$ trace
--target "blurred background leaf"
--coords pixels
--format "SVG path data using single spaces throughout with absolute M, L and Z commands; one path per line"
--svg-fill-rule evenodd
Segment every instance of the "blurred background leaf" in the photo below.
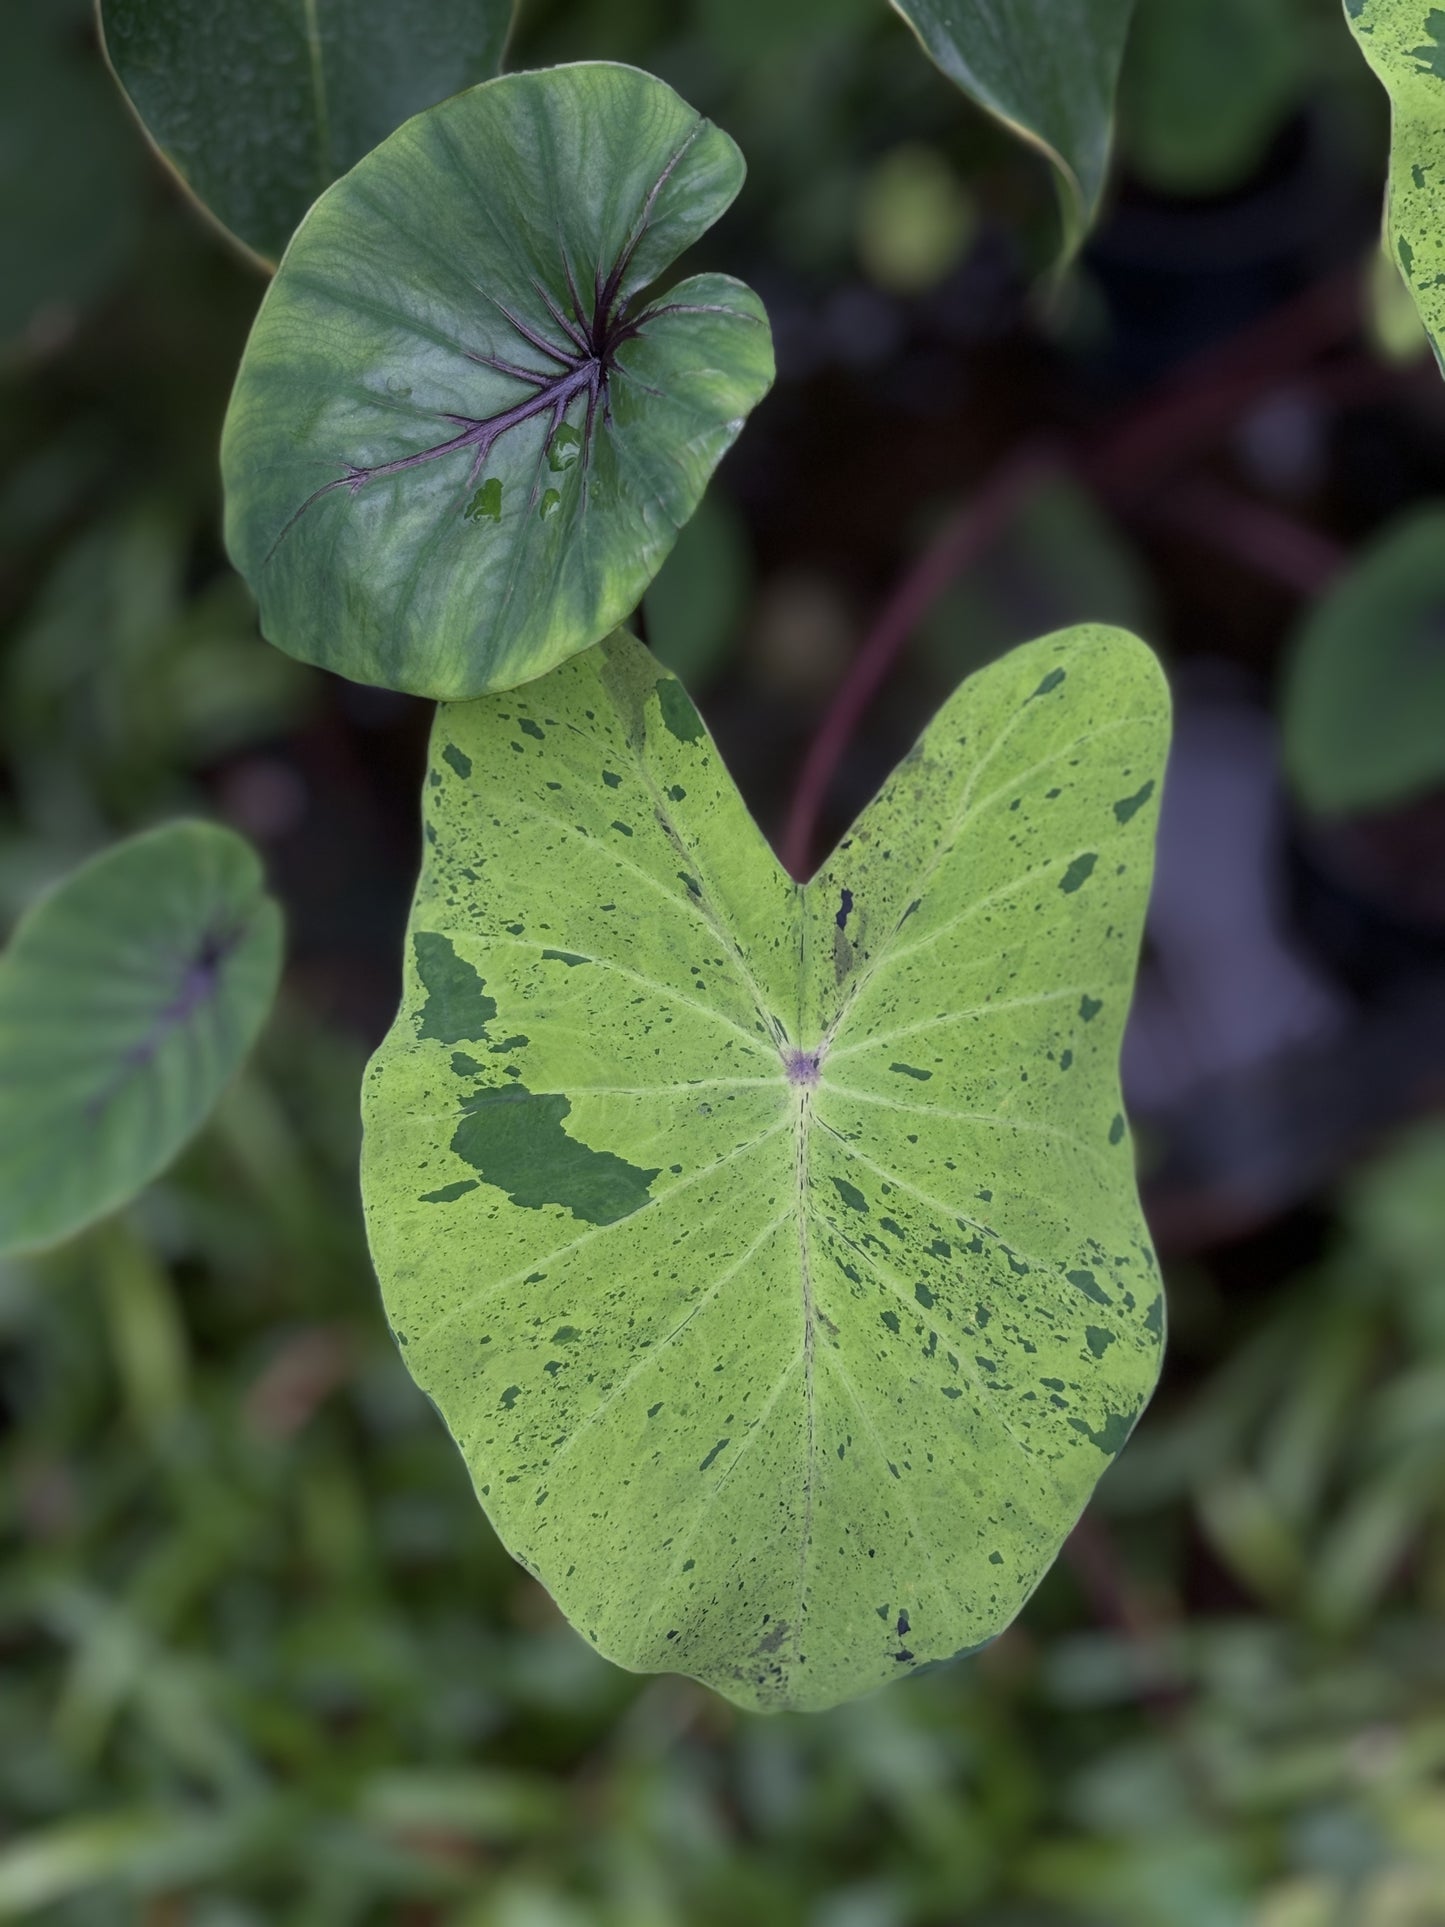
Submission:
M 1307 616 L 1295 644 L 1285 696 L 1285 754 L 1301 798 L 1312 808 L 1327 812 L 1378 810 L 1418 795 L 1445 779 L 1445 507 L 1435 504 L 1418 509 L 1385 530 Z
M 515 0 L 408 0 L 403 10 L 385 0 L 310 0 L 303 9 L 257 7 L 244 0 L 97 0 L 110 66 L 151 139 L 205 208 L 264 262 L 274 263 L 315 196 L 412 115 L 499 71 Z

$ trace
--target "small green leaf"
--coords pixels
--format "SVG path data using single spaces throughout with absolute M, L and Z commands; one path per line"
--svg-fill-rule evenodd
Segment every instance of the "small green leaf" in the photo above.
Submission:
M 413 114 L 498 71 L 511 24 L 514 0 L 289 0 L 281 6 L 248 0 L 98 0 L 106 49 L 117 78 L 155 145 L 204 206 L 264 261 L 275 263 L 316 195 Z
M 1097 215 L 1108 166 L 1116 89 L 1134 0 L 1077 0 L 1065 7 L 1056 0 L 892 0 L 938 67 L 982 107 L 1046 153 L 1056 169 L 1062 207 L 1065 256 L 1073 255 Z
M 1283 700 L 1286 766 L 1304 802 L 1323 813 L 1386 809 L 1445 780 L 1445 506 L 1437 504 L 1415 512 L 1391 526 L 1308 615 L 1295 645 Z
M 409 1365 L 452 1429 L 498 1532 L 600 1651 L 627 1667 L 692 1673 L 743 1705 L 823 1707 L 995 1636 L 1032 1592 L 1151 1392 L 1163 1334 L 1159 1276 L 1138 1205 L 1116 1069 L 1149 879 L 1168 703 L 1154 658 L 1122 632 L 1085 628 L 1022 648 L 962 686 L 814 880 L 792 883 L 765 845 L 681 686 L 622 634 L 523 690 L 438 714 L 427 793 L 427 857 L 411 919 L 403 1008 L 366 1076 L 363 1182 L 371 1244 L 389 1318 Z
M 238 379 L 223 439 L 229 550 L 259 599 L 263 630 L 278 647 L 355 679 L 447 699 L 516 685 L 597 641 L 635 608 L 774 371 L 769 330 L 758 298 L 727 276 L 699 275 L 651 296 L 652 285 L 733 200 L 744 172 L 736 146 L 660 82 L 631 68 L 593 64 L 500 78 L 413 119 L 322 197 L 296 237 L 262 307 Z
M 1345 12 L 1365 58 L 1391 97 L 1392 133 L 1386 224 L 1387 244 L 1413 295 L 1441 366 L 1445 370 L 1445 150 L 1445 9 L 1430 0 L 1345 0 Z
M 263 891 L 259 862 L 249 846 L 227 829 L 183 821 L 131 839 L 81 867 L 21 920 L 0 960 L 0 1251 L 55 1243 L 129 1200 L 170 1161 L 202 1122 L 256 1036 L 274 997 L 282 950 L 280 910 Z

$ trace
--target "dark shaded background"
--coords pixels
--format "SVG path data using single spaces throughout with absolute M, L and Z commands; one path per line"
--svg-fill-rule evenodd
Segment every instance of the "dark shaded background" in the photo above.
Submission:
M 1376 263 L 1386 106 L 1329 0 L 1143 0 L 1124 87 L 1120 169 L 1106 217 L 1075 272 L 1049 280 L 1056 225 L 1048 171 L 939 79 L 878 0 L 532 0 L 512 64 L 606 55 L 651 67 L 736 135 L 751 163 L 745 194 L 691 261 L 743 274 L 771 310 L 780 372 L 646 608 L 651 642 L 688 679 L 754 813 L 780 837 L 803 755 L 872 624 L 927 548 L 1028 449 L 1041 473 L 998 539 L 925 618 L 840 765 L 816 854 L 843 829 L 959 677 L 1008 644 L 1086 617 L 1135 626 L 1168 661 L 1180 708 L 1147 952 L 1125 1063 L 1147 1200 L 1168 1279 L 1173 1344 L 1161 1393 L 1051 1576 L 1016 1626 L 984 1655 L 821 1718 L 749 1719 L 683 1679 L 634 1680 L 597 1660 L 493 1541 L 450 1442 L 393 1355 L 364 1253 L 354 1179 L 358 1069 L 390 1019 L 415 852 L 426 706 L 308 672 L 267 648 L 220 548 L 216 448 L 227 391 L 262 285 L 165 178 L 111 90 L 80 0 L 6 0 L 48 18 L 54 56 L 22 72 L 0 15 L 0 929 L 46 881 L 118 833 L 186 809 L 216 814 L 259 843 L 291 919 L 289 989 L 264 1045 L 199 1146 L 132 1211 L 43 1262 L 0 1265 L 0 1919 L 184 1927 L 397 1922 L 409 1927 L 670 1927 L 671 1923 L 1033 1927 L 1440 1927 L 1445 1919 L 1445 806 L 1438 791 L 1365 816 L 1311 816 L 1281 777 L 1278 716 L 1291 647 L 1309 608 L 1403 512 L 1445 496 L 1445 385 Z

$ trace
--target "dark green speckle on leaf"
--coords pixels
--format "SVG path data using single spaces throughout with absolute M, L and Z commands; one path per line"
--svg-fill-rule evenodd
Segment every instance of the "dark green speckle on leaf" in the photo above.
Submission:
M 486 1040 L 488 1023 L 496 1016 L 497 1006 L 474 967 L 458 956 L 451 938 L 439 933 L 418 930 L 413 937 L 413 949 L 418 973 L 427 996 L 417 1017 L 416 1036 L 449 1044 Z
M 451 1139 L 451 1149 L 491 1185 L 505 1191 L 514 1204 L 533 1210 L 552 1203 L 566 1208 L 576 1218 L 598 1225 L 615 1223 L 650 1202 L 650 1184 L 660 1173 L 660 1168 L 642 1169 L 610 1152 L 595 1150 L 567 1134 L 562 1125 L 573 1107 L 562 1093 L 534 1093 L 516 1083 L 467 1096 L 461 1104 L 462 1117 Z
M 701 718 L 680 681 L 668 676 L 657 685 L 658 700 L 665 726 L 677 740 L 684 743 L 694 743 L 702 739 L 705 732 Z

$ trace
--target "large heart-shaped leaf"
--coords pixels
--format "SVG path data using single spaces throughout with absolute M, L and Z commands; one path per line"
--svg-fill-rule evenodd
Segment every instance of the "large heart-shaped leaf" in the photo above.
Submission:
M 285 650 L 359 680 L 448 699 L 516 685 L 597 641 L 635 608 L 773 372 L 770 332 L 757 297 L 727 276 L 699 275 L 650 298 L 649 287 L 734 198 L 744 171 L 735 144 L 659 82 L 631 68 L 599 64 L 502 77 L 413 119 L 321 198 L 297 235 L 265 299 L 242 365 L 223 440 L 229 549 L 258 597 L 264 633 Z
M 184 821 L 131 839 L 81 867 L 22 919 L 0 961 L 0 1251 L 54 1243 L 127 1201 L 167 1164 L 199 1126 L 252 1043 L 273 1001 L 280 964 L 281 914 L 263 889 L 259 862 L 250 847 L 230 830 Z
M 106 49 L 117 78 L 158 149 L 206 207 L 253 252 L 274 263 L 315 196 L 409 117 L 458 90 L 497 73 L 511 24 L 514 0 L 287 0 L 282 6 L 249 0 L 98 0 Z
M 1060 189 L 1066 254 L 1072 255 L 1095 218 L 1104 187 L 1111 143 L 1116 89 L 1134 0 L 892 0 L 938 67 L 981 106 L 1045 152 L 1054 165 Z
M 1366 59 L 1389 93 L 1392 111 L 1392 133 L 1386 222 L 1389 245 L 1410 288 L 1441 365 L 1445 370 L 1445 11 L 1432 0 L 1345 0 L 1345 11 Z
M 1151 1392 L 1163 1338 L 1160 1281 L 1139 1210 L 1116 1067 L 1148 883 L 1168 703 L 1154 658 L 1122 632 L 1085 628 L 1024 647 L 963 685 L 813 882 L 793 884 L 767 849 L 680 684 L 622 635 L 524 690 L 438 714 L 428 783 L 425 865 L 411 921 L 403 1009 L 367 1073 L 363 1180 L 371 1244 L 391 1322 L 411 1370 L 447 1419 L 500 1535 L 601 1651 L 630 1668 L 688 1671 L 744 1705 L 822 1707 L 995 1636 L 1035 1587 Z

